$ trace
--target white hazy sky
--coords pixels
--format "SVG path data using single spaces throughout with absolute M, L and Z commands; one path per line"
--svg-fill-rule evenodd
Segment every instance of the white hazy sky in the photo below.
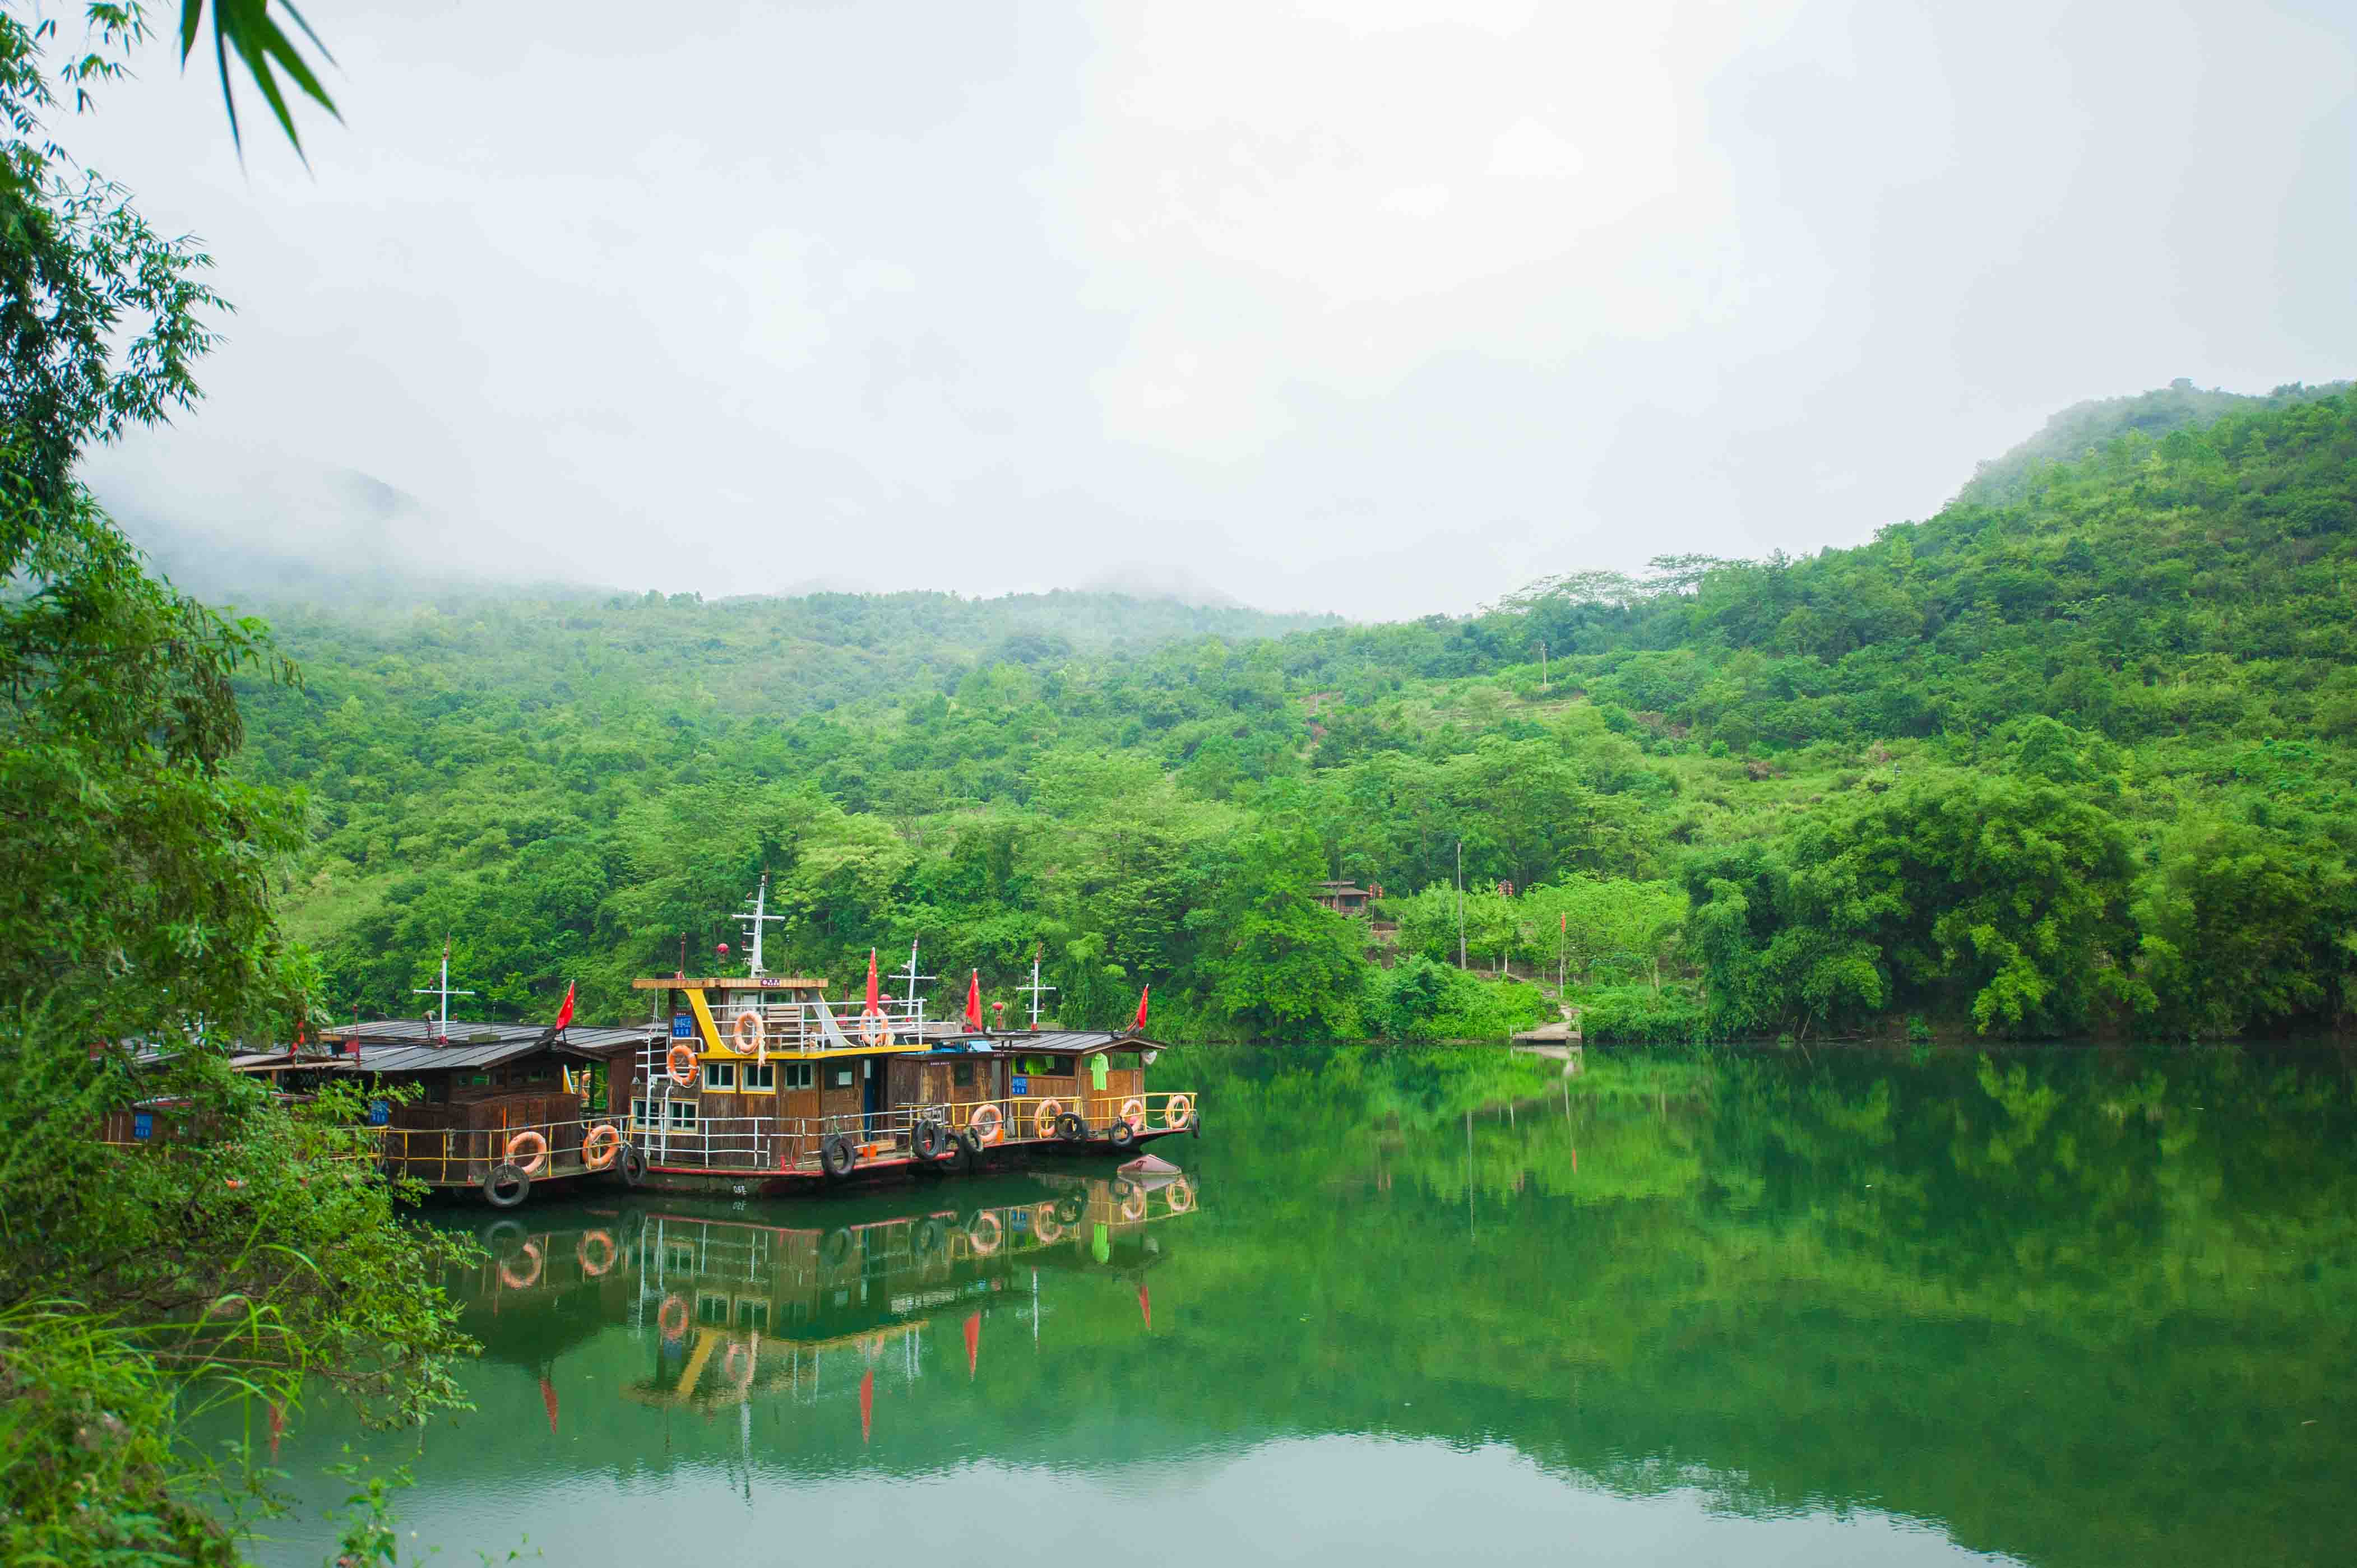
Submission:
M 1114 5 L 312 4 L 306 10 L 337 54 L 345 124 L 308 119 L 307 172 L 248 101 L 248 160 L 234 157 L 209 63 L 182 78 L 162 48 L 65 138 L 83 160 L 132 187 L 156 222 L 202 234 L 240 310 L 207 371 L 203 411 L 100 460 L 99 488 L 126 511 L 254 541 L 343 549 L 354 472 L 408 494 L 401 546 L 448 566 L 712 594 L 827 585 L 995 592 L 1141 576 L 1192 580 L 1255 604 L 1386 617 L 1468 608 L 1544 572 L 1845 543 L 1935 509 L 1973 470 L 2071 402 L 2191 379 L 2249 392 L 2357 371 L 2357 7 L 2341 1 L 1620 4 L 1359 0 Z

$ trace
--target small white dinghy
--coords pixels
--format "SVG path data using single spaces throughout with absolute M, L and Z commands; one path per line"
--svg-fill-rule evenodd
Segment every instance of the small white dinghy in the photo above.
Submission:
M 1150 1153 L 1117 1166 L 1118 1174 L 1149 1188 L 1160 1186 L 1183 1174 L 1179 1167 Z

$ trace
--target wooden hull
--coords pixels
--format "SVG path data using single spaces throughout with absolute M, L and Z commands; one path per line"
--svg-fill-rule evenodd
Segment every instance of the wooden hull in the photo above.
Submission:
M 844 1177 L 834 1178 L 810 1169 L 766 1172 L 714 1169 L 687 1165 L 651 1165 L 638 1190 L 712 1197 L 808 1197 L 836 1190 L 861 1188 L 913 1180 L 939 1180 L 1019 1168 L 1038 1157 L 1060 1160 L 1126 1158 L 1156 1140 L 1189 1134 L 1189 1129 L 1152 1129 L 1118 1148 L 1109 1138 L 1089 1138 L 1071 1142 L 1029 1141 L 997 1145 L 970 1169 L 962 1162 L 931 1164 L 909 1157 L 871 1158 Z

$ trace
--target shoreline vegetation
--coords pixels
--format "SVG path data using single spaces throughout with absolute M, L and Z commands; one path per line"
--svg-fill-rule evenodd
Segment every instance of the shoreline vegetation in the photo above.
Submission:
M 1592 572 L 1547 580 L 1469 618 L 1189 635 L 1182 617 L 1108 596 L 820 595 L 789 599 L 630 593 L 419 592 L 358 613 L 310 600 L 265 606 L 303 684 L 245 683 L 244 778 L 301 800 L 309 832 L 277 879 L 285 929 L 317 955 L 332 1009 L 401 1012 L 447 935 L 487 1017 L 542 1017 L 576 979 L 586 1016 L 625 1015 L 627 978 L 736 936 L 726 914 L 765 869 L 791 925 L 776 964 L 836 979 L 917 940 L 947 1003 L 978 970 L 986 998 L 1009 1002 L 1039 951 L 1071 1026 L 1120 1024 L 1149 983 L 1159 1026 L 1211 1038 L 1497 1036 L 1556 1016 L 1552 1001 L 1477 978 L 1503 967 L 1566 981 L 1590 1041 L 1874 1036 L 2256 1037 L 2346 1027 L 2356 950 L 2357 608 L 2344 589 L 2357 511 L 2357 398 L 2336 387 L 2242 397 L 2181 386 L 2070 410 L 1926 521 L 1893 523 L 1865 546 L 1749 563 L 1664 556 L 1641 578 Z M 1318 906 L 1327 879 L 1379 888 L 1378 929 Z

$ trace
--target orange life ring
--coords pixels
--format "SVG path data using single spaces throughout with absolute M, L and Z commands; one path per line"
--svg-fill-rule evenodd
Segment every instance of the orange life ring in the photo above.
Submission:
M 587 1232 L 576 1245 L 576 1259 L 585 1275 L 591 1277 L 599 1277 L 608 1273 L 617 1258 L 618 1250 L 610 1234 L 602 1230 Z M 594 1262 L 591 1250 L 593 1242 L 603 1251 Z
M 1128 1123 L 1134 1132 L 1143 1132 L 1146 1127 L 1146 1106 L 1142 1098 L 1132 1097 L 1124 1101 L 1120 1112 L 1120 1119 Z
M 668 1072 L 672 1081 L 682 1087 L 693 1087 L 696 1079 L 697 1067 L 697 1055 L 692 1045 L 682 1043 L 672 1047 L 667 1057 Z
M 1186 1093 L 1173 1093 L 1167 1098 L 1164 1117 L 1166 1127 L 1177 1130 L 1185 1128 L 1192 1120 L 1192 1106 L 1190 1098 Z
M 766 1029 L 760 1015 L 756 1011 L 748 1009 L 738 1014 L 732 1024 L 731 1037 L 737 1049 L 754 1054 L 758 1061 L 766 1061 Z
M 1144 1190 L 1134 1188 L 1123 1200 L 1120 1208 L 1121 1219 L 1125 1221 L 1135 1221 L 1144 1219 L 1146 1212 L 1147 1201 Z
M 619 1129 L 611 1123 L 602 1123 L 591 1128 L 584 1137 L 581 1152 L 585 1165 L 591 1171 L 604 1170 L 613 1163 L 621 1146 L 622 1139 Z
M 520 1277 L 514 1269 L 514 1259 L 500 1262 L 499 1273 L 502 1283 L 510 1288 L 520 1290 L 527 1289 L 537 1283 L 543 1273 L 544 1253 L 538 1243 L 526 1240 L 521 1255 L 530 1262 L 530 1271 Z
M 730 1343 L 724 1356 L 724 1373 L 733 1387 L 740 1391 L 749 1388 L 753 1380 L 757 1368 L 756 1354 L 748 1344 L 741 1341 Z M 741 1375 L 736 1370 L 740 1356 L 744 1363 Z
M 984 1103 L 970 1113 L 966 1126 L 984 1145 L 996 1144 L 1004 1135 L 1004 1118 L 996 1104 Z
M 860 1037 L 868 1047 L 880 1048 L 893 1044 L 893 1037 L 888 1022 L 881 1013 L 863 1011 L 857 1027 Z
M 691 1319 L 690 1308 L 684 1298 L 676 1294 L 666 1297 L 659 1310 L 658 1318 L 659 1327 L 665 1338 L 677 1339 L 685 1334 Z
M 1182 1177 L 1172 1182 L 1166 1189 L 1168 1205 L 1172 1213 L 1184 1213 L 1194 1208 L 1194 1197 L 1190 1184 Z
M 507 1140 L 503 1156 L 507 1163 L 516 1165 L 529 1177 L 537 1177 L 547 1168 L 549 1161 L 547 1142 L 544 1136 L 536 1131 L 527 1129 L 514 1133 Z M 519 1151 L 529 1150 L 529 1160 L 519 1160 Z
M 974 1252 L 978 1256 L 988 1256 L 997 1251 L 1003 1240 L 1004 1225 L 995 1211 L 984 1210 L 977 1214 L 968 1229 L 968 1238 Z
M 1043 1141 L 1053 1138 L 1056 1120 L 1063 1112 L 1060 1101 L 1051 1098 L 1039 1102 L 1035 1112 L 1034 1122 L 1035 1137 Z
M 1035 1207 L 1031 1213 L 1031 1229 L 1036 1239 L 1041 1245 L 1051 1245 L 1060 1240 L 1064 1233 L 1062 1226 L 1053 1219 L 1053 1205 L 1042 1203 Z

